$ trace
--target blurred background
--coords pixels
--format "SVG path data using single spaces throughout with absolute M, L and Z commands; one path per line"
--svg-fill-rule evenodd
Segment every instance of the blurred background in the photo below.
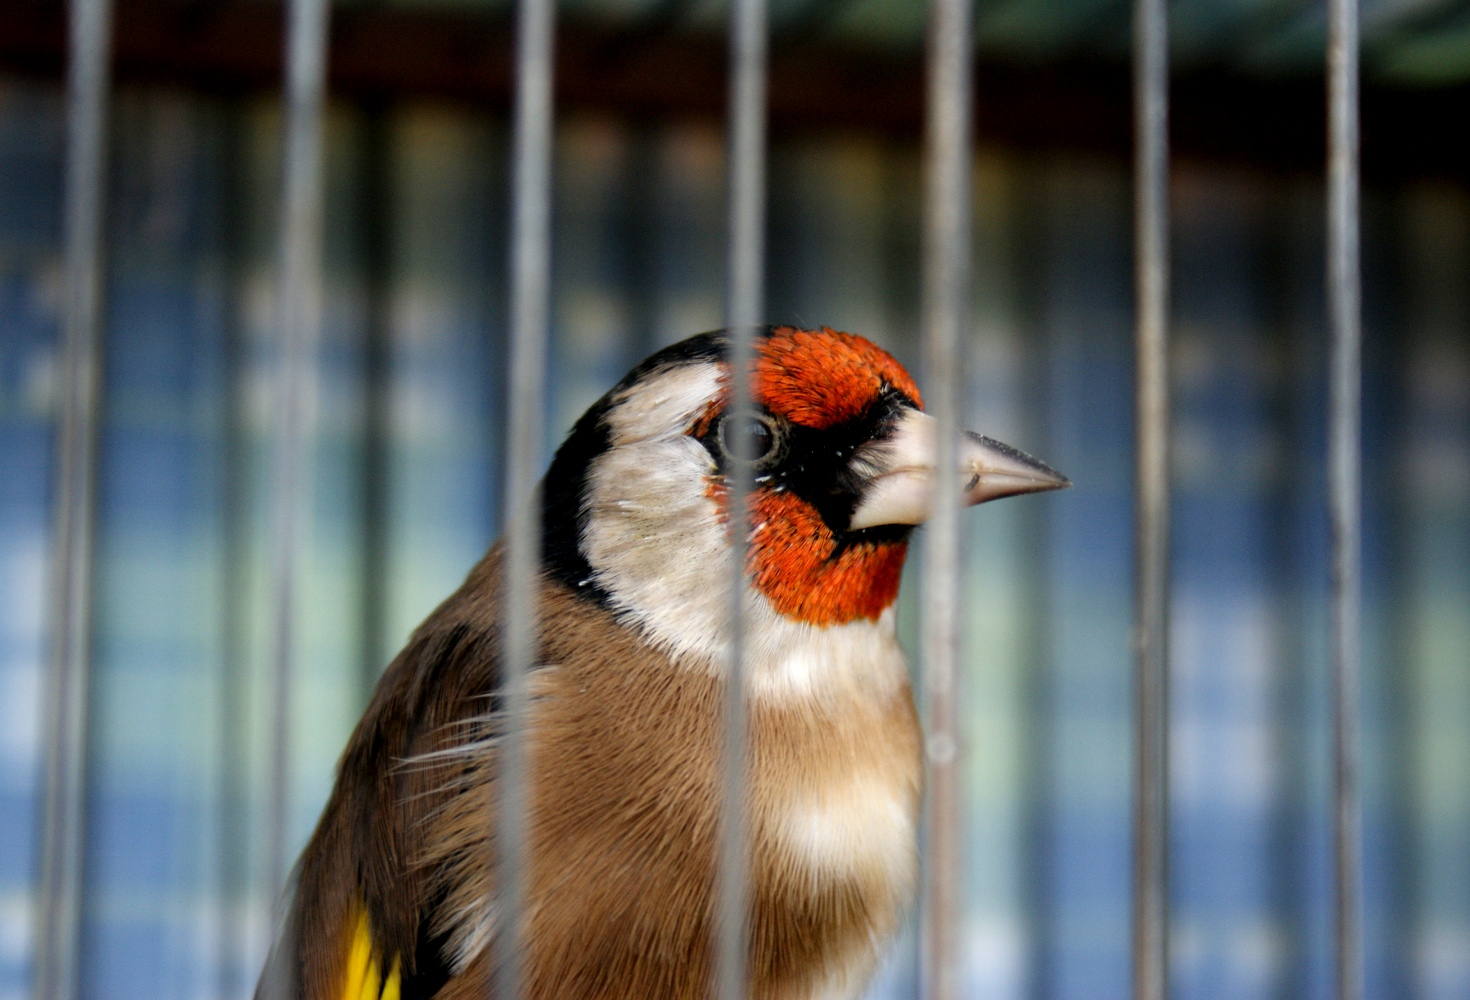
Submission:
M 268 726 L 267 496 L 278 216 L 282 9 L 262 0 L 128 0 L 115 11 L 95 633 L 90 701 L 82 988 L 92 998 L 246 997 L 262 960 L 275 887 L 262 884 Z M 1046 458 L 1078 484 L 1068 493 L 983 507 L 968 515 L 966 980 L 973 998 L 1123 1000 L 1129 988 L 1133 326 L 1128 9 L 1120 0 L 983 0 L 978 7 L 976 258 L 968 373 L 970 425 Z M 1175 0 L 1174 233 L 1173 952 L 1179 998 L 1325 998 L 1331 944 L 1324 452 L 1322 7 L 1299 0 Z M 418 621 L 455 586 L 498 533 L 506 302 L 511 10 L 506 0 L 355 0 L 334 11 L 327 147 L 326 321 L 319 356 L 291 750 L 294 854 L 326 798 L 336 758 L 378 674 Z M 1371 998 L 1470 999 L 1470 152 L 1470 5 L 1463 0 L 1368 0 L 1364 3 L 1366 938 Z M 724 5 L 718 0 L 566 0 L 559 43 L 549 452 L 584 408 L 650 349 L 720 324 L 724 275 Z M 64 144 L 64 9 L 52 0 L 0 0 L 0 1000 L 27 996 L 37 864 L 46 584 L 53 523 Z M 773 0 L 769 319 L 865 333 L 917 369 L 923 4 L 918 0 Z M 913 936 L 897 946 L 872 996 L 914 994 Z

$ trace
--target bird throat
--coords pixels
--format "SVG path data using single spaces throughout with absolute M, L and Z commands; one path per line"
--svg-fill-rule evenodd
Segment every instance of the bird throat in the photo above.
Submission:
M 751 496 L 752 537 L 747 561 L 753 584 L 781 615 L 815 626 L 841 625 L 858 620 L 875 621 L 896 600 L 907 550 L 906 540 L 868 540 L 842 542 L 811 504 L 792 493 L 761 490 Z

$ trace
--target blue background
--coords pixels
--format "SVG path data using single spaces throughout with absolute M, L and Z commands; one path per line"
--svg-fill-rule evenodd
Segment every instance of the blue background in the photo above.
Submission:
M 93 691 L 91 696 L 83 986 L 90 998 L 246 996 L 264 951 L 273 889 L 262 883 L 267 736 L 266 489 L 279 119 L 276 105 L 125 88 L 113 120 Z M 1114 161 L 981 150 L 974 176 L 977 277 L 967 354 L 970 426 L 1042 456 L 1076 481 L 1072 492 L 981 507 L 967 516 L 965 953 L 972 997 L 1119 1000 L 1129 992 L 1132 514 L 1132 235 L 1128 168 Z M 1178 998 L 1326 997 L 1330 968 L 1321 188 L 1315 181 L 1182 164 L 1174 181 L 1173 959 Z M 311 483 L 291 739 L 293 843 L 303 842 L 329 788 L 334 762 L 381 665 L 496 537 L 502 408 L 507 134 L 504 122 L 428 103 L 399 105 L 376 120 L 334 107 L 328 124 L 327 305 L 311 436 Z M 1368 989 L 1371 997 L 1470 999 L 1470 196 L 1464 188 L 1421 183 L 1368 192 L 1365 216 L 1365 705 Z M 0 1000 L 25 995 L 36 875 L 41 684 L 56 422 L 62 103 L 55 88 L 0 78 Z M 575 117 L 560 124 L 556 149 L 554 334 L 547 452 L 587 404 L 653 347 L 719 325 L 723 271 L 722 140 L 717 130 Z M 916 371 L 920 184 L 916 148 L 867 134 L 838 132 L 778 141 L 771 155 L 770 319 L 850 329 L 887 346 Z M 381 551 L 366 544 L 366 341 L 375 316 L 388 354 Z M 913 990 L 913 938 L 897 946 L 874 995 L 905 996 Z M 370 280 L 364 193 L 375 189 L 385 240 L 379 280 Z M 914 586 L 907 587 L 901 622 L 912 640 Z

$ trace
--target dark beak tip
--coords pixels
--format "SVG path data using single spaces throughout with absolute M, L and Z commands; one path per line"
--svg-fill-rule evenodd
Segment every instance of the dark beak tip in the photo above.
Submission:
M 1032 467 L 1037 476 L 1034 492 L 1045 492 L 1072 488 L 1074 484 L 1070 478 L 1062 474 L 1045 463 L 1017 449 L 1011 449 L 1015 456 L 1023 460 Z
M 1037 480 L 1027 492 L 1038 493 L 1058 491 L 1071 489 L 1074 485 L 1070 479 L 1063 476 L 1057 475 L 1043 480 Z
M 1071 479 L 1042 462 L 1020 452 L 1032 463 L 1038 477 L 1036 491 L 1041 492 L 1069 489 L 1074 485 Z
M 1071 488 L 1073 483 L 1069 478 L 1045 463 L 1023 452 L 1016 451 L 1016 454 L 1028 462 L 1038 475 L 1041 482 L 1045 483 L 1044 489 L 1050 490 Z

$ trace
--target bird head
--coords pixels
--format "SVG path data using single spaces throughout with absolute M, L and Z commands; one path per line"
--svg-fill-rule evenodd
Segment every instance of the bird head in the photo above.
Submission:
M 730 408 L 725 333 L 702 334 L 653 354 L 587 411 L 558 452 L 543 487 L 543 559 L 550 575 L 605 606 L 673 655 L 720 661 L 726 649 L 729 560 L 729 477 L 735 462 L 749 461 L 753 486 L 748 499 L 747 566 L 752 584 L 747 619 L 754 644 L 799 630 L 832 630 L 891 617 L 910 533 L 927 518 L 933 501 L 937 434 L 912 377 L 892 356 L 858 335 L 778 326 L 757 333 L 751 377 L 751 409 Z M 1011 447 L 966 431 L 960 442 L 960 480 L 965 504 L 1068 486 L 1067 480 L 1042 463 Z

